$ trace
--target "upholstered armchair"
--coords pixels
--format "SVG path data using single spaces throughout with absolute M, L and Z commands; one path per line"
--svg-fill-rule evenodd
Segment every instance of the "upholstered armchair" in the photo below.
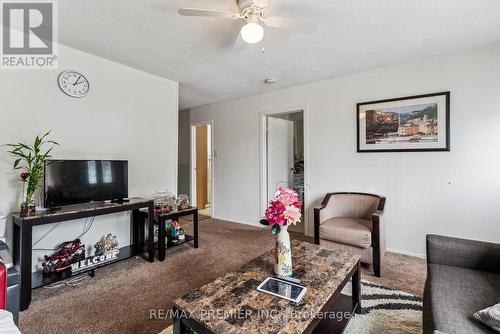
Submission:
M 362 193 L 353 193 L 343 192 L 341 193 L 328 193 L 325 197 L 320 207 L 314 209 L 314 242 L 327 248 L 354 252 L 361 255 L 361 262 L 365 263 L 372 264 L 375 276 L 381 277 L 381 263 L 386 250 L 385 237 L 385 230 L 382 218 L 386 199 L 384 196 Z

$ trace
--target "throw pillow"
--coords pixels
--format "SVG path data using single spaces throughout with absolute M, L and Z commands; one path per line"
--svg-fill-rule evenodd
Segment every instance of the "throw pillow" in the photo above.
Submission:
M 500 303 L 480 311 L 476 312 L 474 315 L 475 318 L 496 331 L 500 333 Z

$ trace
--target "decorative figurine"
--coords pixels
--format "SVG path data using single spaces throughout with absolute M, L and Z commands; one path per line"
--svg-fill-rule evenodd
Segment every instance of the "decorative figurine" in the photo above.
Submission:
M 103 249 L 104 253 L 105 253 L 109 252 L 118 248 L 118 243 L 116 237 L 109 233 L 106 237 L 103 243 Z
M 102 255 L 111 251 L 119 249 L 119 244 L 117 238 L 110 233 L 103 239 L 105 240 L 97 242 L 94 246 L 95 251 L 95 255 Z
M 96 242 L 94 245 L 94 251 L 95 249 L 94 254 L 95 256 L 99 256 L 103 254 L 103 251 L 101 242 Z
M 119 244 L 116 236 L 114 235 L 113 234 L 112 241 L 112 249 L 115 250 L 113 249 L 117 249 L 119 248 Z
M 175 196 L 171 193 L 167 191 L 157 191 L 154 195 L 154 203 L 155 213 L 158 214 L 162 214 L 169 213 L 175 209 L 176 200 Z
M 178 209 L 181 210 L 185 210 L 189 208 L 190 208 L 190 201 L 189 196 L 185 194 L 180 194 L 182 195 L 179 195 L 177 202 Z
M 42 264 L 44 274 L 55 272 L 59 272 L 70 268 L 72 263 L 76 263 L 85 259 L 85 245 L 81 243 L 80 239 L 76 239 L 72 241 L 67 241 L 60 245 L 60 249 L 54 254 L 50 256 L 45 255 L 44 258 L 45 260 Z
M 181 229 L 179 224 L 177 221 L 173 221 L 168 228 L 168 235 L 169 239 L 172 244 L 178 244 L 179 242 L 179 232 Z
M 185 240 L 185 231 L 181 228 L 180 227 L 178 234 L 178 239 L 179 243 L 183 243 Z

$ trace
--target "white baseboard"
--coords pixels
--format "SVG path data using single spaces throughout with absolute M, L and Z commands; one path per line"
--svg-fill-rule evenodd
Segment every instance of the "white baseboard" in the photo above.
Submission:
M 415 253 L 406 251 L 389 248 L 385 251 L 404 255 L 421 258 L 425 259 L 427 257 L 423 254 Z M 261 225 L 258 223 L 253 223 L 231 219 L 226 218 L 222 217 L 213 217 L 211 218 L 216 219 L 246 225 L 254 226 L 255 227 L 266 228 L 266 226 Z
M 421 258 L 425 259 L 426 257 L 426 255 L 422 254 L 405 251 L 394 249 L 389 248 L 385 250 L 388 252 L 390 252 L 404 255 Z
M 266 227 L 262 225 L 257 222 L 258 223 L 249 223 L 251 222 L 240 221 L 232 219 L 221 217 L 215 217 L 214 215 L 213 219 L 224 220 L 222 221 L 232 222 L 240 224 L 252 226 L 261 228 L 265 228 Z

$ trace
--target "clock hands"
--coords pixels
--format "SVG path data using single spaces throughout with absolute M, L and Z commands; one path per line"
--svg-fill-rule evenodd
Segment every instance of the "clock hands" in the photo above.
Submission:
M 78 81 L 80 80 L 82 76 L 80 75 L 75 83 L 73 83 L 73 86 L 75 86 L 81 83 L 83 83 L 83 81 L 81 82 Z

